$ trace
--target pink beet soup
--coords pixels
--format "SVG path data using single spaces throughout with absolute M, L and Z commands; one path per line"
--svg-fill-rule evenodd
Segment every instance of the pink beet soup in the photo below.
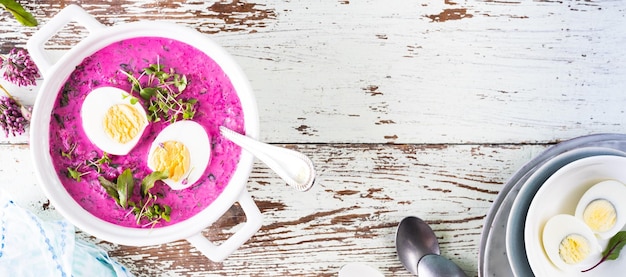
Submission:
M 219 135 L 219 126 L 223 125 L 236 131 L 243 132 L 244 127 L 242 107 L 233 85 L 217 63 L 206 54 L 187 44 L 171 39 L 155 37 L 139 37 L 113 43 L 84 59 L 70 75 L 59 93 L 53 109 L 50 125 L 50 152 L 54 166 L 62 183 L 71 196 L 85 209 L 95 216 L 108 222 L 127 227 L 149 228 L 144 219 L 139 225 L 129 210 L 121 208 L 106 192 L 98 181 L 98 176 L 102 176 L 114 182 L 124 169 L 131 169 L 138 183 L 151 172 L 147 166 L 147 158 L 150 145 L 158 133 L 170 123 L 163 122 L 150 123 L 139 142 L 128 155 L 120 156 L 109 155 L 111 162 L 102 165 L 99 172 L 92 166 L 84 166 L 85 161 L 94 161 L 103 156 L 103 152 L 89 141 L 83 130 L 80 113 L 83 101 L 89 92 L 101 86 L 112 86 L 130 92 L 131 84 L 121 70 L 135 72 L 135 76 L 151 64 L 159 63 L 167 70 L 174 68 L 176 73 L 185 75 L 189 81 L 183 97 L 198 99 L 197 110 L 193 119 L 204 127 L 211 141 L 211 159 L 200 181 L 183 190 L 172 190 L 160 180 L 150 191 L 159 197 L 156 203 L 171 206 L 171 218 L 169 222 L 161 220 L 154 227 L 171 225 L 191 217 L 207 207 L 218 197 L 231 178 L 239 160 L 240 148 Z M 76 168 L 81 172 L 80 181 L 70 177 L 68 168 Z M 137 183 L 132 200 L 137 200 L 140 188 Z

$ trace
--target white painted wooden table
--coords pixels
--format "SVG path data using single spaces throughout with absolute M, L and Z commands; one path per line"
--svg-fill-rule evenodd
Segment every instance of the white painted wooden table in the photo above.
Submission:
M 362 262 L 378 269 L 385 275 L 410 276 L 397 259 L 394 243 L 396 224 L 405 216 L 416 215 L 430 223 L 441 241 L 442 253 L 460 265 L 471 276 L 476 276 L 482 225 L 492 203 L 508 178 L 522 165 L 554 143 L 587 134 L 608 132 L 623 133 L 626 123 L 626 1 L 372 1 L 361 0 L 221 1 L 21 1 L 43 25 L 66 4 L 78 3 L 107 26 L 140 20 L 164 20 L 194 28 L 208 35 L 232 53 L 248 75 L 257 96 L 261 125 L 261 140 L 303 151 L 316 163 L 319 174 L 317 185 L 309 192 L 296 194 L 260 162 L 255 164 L 248 188 L 264 216 L 263 228 L 248 242 L 223 263 L 212 263 L 184 241 L 151 247 L 127 247 L 103 242 L 79 231 L 81 237 L 98 243 L 138 276 L 205 276 L 209 275 L 296 276 L 333 276 L 347 263 Z M 27 136 L 0 140 L 0 187 L 13 194 L 18 203 L 44 217 L 58 217 L 35 181 Z M 4 12 L 0 16 L 0 53 L 5 54 L 14 46 L 23 47 L 35 29 L 20 26 Z M 218 242 L 225 237 L 245 218 L 236 205 L 204 233 Z M 63 52 L 85 35 L 79 28 L 67 28 L 49 47 Z M 32 105 L 38 88 L 17 88 L 3 83 L 22 101 Z

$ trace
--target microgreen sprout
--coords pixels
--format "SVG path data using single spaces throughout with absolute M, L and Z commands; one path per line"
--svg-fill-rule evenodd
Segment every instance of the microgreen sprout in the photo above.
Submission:
M 122 99 L 126 99 L 129 98 L 129 103 L 132 105 L 134 105 L 139 102 L 139 99 L 128 94 L 122 94 Z
M 96 161 L 96 163 L 101 164 L 108 164 L 112 161 L 111 160 L 107 153 L 105 152 L 103 152 L 103 154 L 101 158 Z
M 98 180 L 100 184 L 111 198 L 123 209 L 129 209 L 128 214 L 134 214 L 138 226 L 142 220 L 149 222 L 141 227 L 153 226 L 163 220 L 170 221 L 171 206 L 157 203 L 160 195 L 149 192 L 155 185 L 155 181 L 166 179 L 169 174 L 158 171 L 153 172 L 142 179 L 141 184 L 139 198 L 139 202 L 133 202 L 130 198 L 135 198 L 134 189 L 136 182 L 131 169 L 125 169 L 113 182 L 100 175 L 103 165 L 110 165 L 111 159 L 107 153 L 103 152 L 102 156 L 82 162 L 75 166 L 67 167 L 67 176 L 78 182 L 81 182 L 81 177 L 94 171 L 88 171 L 95 169 L 98 175 Z M 61 155 L 70 160 L 75 159 L 77 143 L 74 143 L 69 146 L 69 150 L 65 151 L 61 151 Z
M 88 167 L 96 169 L 96 171 L 99 175 L 102 171 L 102 165 L 109 164 L 111 160 L 106 152 L 103 152 L 102 156 L 99 158 L 91 160 L 87 160 L 83 162 L 74 167 L 67 167 L 68 177 L 80 182 L 80 177 L 87 174 L 89 173 L 80 171 L 83 167 Z M 60 151 L 61 156 L 71 161 L 77 158 L 75 152 L 77 145 L 76 141 L 69 146 L 69 149 L 66 151 Z
M 177 74 L 172 67 L 167 72 L 159 62 L 157 56 L 157 63 L 144 68 L 140 75 L 137 78 L 127 71 L 119 70 L 128 77 L 128 81 L 132 84 L 131 92 L 139 93 L 140 97 L 145 100 L 148 113 L 149 120 L 153 122 L 157 122 L 162 120 L 173 123 L 179 120 L 187 119 L 191 119 L 195 116 L 197 99 L 191 98 L 187 99 L 179 97 L 186 88 L 188 83 L 186 75 Z
M 168 221 L 170 220 L 171 206 L 156 203 L 159 197 L 157 194 L 153 194 L 149 191 L 154 186 L 156 181 L 168 178 L 168 174 L 156 171 L 143 178 L 141 182 L 140 197 L 138 203 L 130 200 L 133 195 L 133 190 L 135 185 L 135 181 L 129 168 L 125 169 L 122 174 L 118 176 L 115 184 L 101 176 L 98 179 L 108 195 L 112 197 L 121 208 L 125 209 L 130 208 L 129 214 L 134 214 L 137 225 L 141 225 L 141 220 L 144 219 L 149 222 L 141 227 L 157 224 L 161 219 Z
M 133 203 L 132 206 L 133 213 L 135 214 L 136 222 L 139 226 L 141 219 L 146 219 L 149 223 L 142 225 L 142 227 L 153 226 L 159 222 L 162 219 L 169 222 L 170 221 L 171 207 L 167 205 L 162 205 L 154 202 L 158 199 L 158 195 L 148 194 L 148 197 L 142 200 L 138 205 Z
M 81 180 L 81 177 L 89 173 L 87 172 L 83 172 L 79 171 L 79 168 L 82 166 L 80 165 L 74 168 L 70 167 L 67 168 L 68 174 L 67 176 L 73 179 L 78 182 L 82 181 Z
M 61 151 L 61 156 L 70 159 L 72 159 L 72 156 L 75 149 L 76 149 L 77 143 L 73 143 L 70 147 L 70 148 L 66 153 L 65 151 Z
M 167 205 L 162 205 L 155 203 L 158 198 L 158 196 L 150 192 L 150 188 L 154 187 L 156 181 L 165 179 L 169 176 L 166 172 L 154 171 L 142 180 L 140 193 L 142 198 L 138 205 L 134 205 L 133 208 L 138 226 L 140 223 L 140 219 L 145 218 L 150 222 L 142 227 L 144 227 L 158 223 L 161 218 L 169 222 L 170 218 L 171 208 Z
M 87 172 L 82 171 L 82 168 L 87 164 L 83 163 L 81 163 L 75 166 L 69 166 L 66 168 L 67 172 L 66 176 L 78 182 L 82 181 L 81 180 L 81 177 L 89 173 Z M 61 156 L 70 160 L 73 160 L 75 155 L 75 151 L 77 146 L 77 143 L 72 143 L 67 151 L 60 151 Z
M 110 158 L 106 152 L 103 152 L 103 154 L 99 159 L 95 160 L 89 160 L 85 162 L 90 166 L 95 168 L 98 174 L 100 174 L 102 171 L 102 165 L 109 164 L 111 163 L 111 159 Z

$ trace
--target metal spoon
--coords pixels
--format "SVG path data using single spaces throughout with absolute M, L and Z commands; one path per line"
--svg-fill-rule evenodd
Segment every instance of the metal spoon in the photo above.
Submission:
M 423 277 L 435 276 L 458 277 L 467 277 L 464 271 L 458 267 L 455 263 L 448 259 L 442 256 L 433 254 L 430 254 L 425 256 L 419 261 L 418 266 L 418 276 Z
M 264 163 L 273 170 L 288 184 L 300 191 L 306 191 L 311 188 L 315 180 L 316 172 L 312 162 L 307 156 L 299 152 L 292 150 L 267 144 L 238 133 L 221 125 L 220 131 L 223 136 L 244 149 L 249 152 Z
M 396 247 L 398 254 L 400 260 L 406 269 L 412 273 L 421 277 L 450 276 L 466 277 L 466 274 L 458 266 L 448 259 L 439 255 L 440 251 L 436 236 L 427 223 L 416 217 L 405 217 L 399 224 L 396 233 Z

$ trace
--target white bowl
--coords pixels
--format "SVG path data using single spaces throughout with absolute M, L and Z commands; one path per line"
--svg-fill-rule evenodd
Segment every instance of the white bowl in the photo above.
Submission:
M 616 180 L 626 184 L 626 158 L 618 156 L 594 156 L 575 161 L 561 168 L 545 181 L 534 197 L 528 210 L 524 231 L 524 239 L 528 261 L 534 275 L 539 276 L 621 276 L 626 268 L 626 255 L 622 255 L 616 260 L 604 262 L 596 268 L 586 273 L 577 272 L 573 273 L 567 273 L 560 270 L 551 263 L 544 250 L 541 238 L 544 225 L 551 217 L 560 214 L 574 214 L 578 202 L 586 190 L 601 181 L 608 180 Z M 600 241 L 600 245 L 604 247 L 607 241 Z
M 565 152 L 554 157 L 547 161 L 542 165 L 524 182 L 511 207 L 506 226 L 505 242 L 507 257 L 513 273 L 517 276 L 530 276 L 532 272 L 526 256 L 526 252 L 524 236 L 524 231 L 527 218 L 527 214 L 531 203 L 537 192 L 548 178 L 563 167 L 572 162 L 589 157 L 603 155 L 626 156 L 625 152 L 610 148 L 602 147 L 582 147 Z
M 49 137 L 49 125 L 53 106 L 58 94 L 66 79 L 82 60 L 111 43 L 131 38 L 149 36 L 170 38 L 193 46 L 206 54 L 216 61 L 232 82 L 240 100 L 244 114 L 244 126 L 247 135 L 256 138 L 258 134 L 258 118 L 255 99 L 246 76 L 233 59 L 225 50 L 202 34 L 194 30 L 176 25 L 162 22 L 138 22 L 108 27 L 102 25 L 78 6 L 70 5 L 64 9 L 32 36 L 27 45 L 32 57 L 44 76 L 44 81 L 35 103 L 31 126 L 30 145 L 37 176 L 43 191 L 60 214 L 81 229 L 101 239 L 120 244 L 136 246 L 156 245 L 182 239 L 186 239 L 212 260 L 221 261 L 244 243 L 260 228 L 262 220 L 259 210 L 245 188 L 253 162 L 253 156 L 246 152 L 242 151 L 236 170 L 223 192 L 206 208 L 188 219 L 168 226 L 150 229 L 144 229 L 119 226 L 100 219 L 83 209 L 67 192 L 56 173 L 50 156 Z M 219 246 L 216 246 L 201 234 L 202 230 L 209 226 L 225 213 L 235 202 L 239 202 L 247 216 L 245 225 Z M 67 24 L 75 20 L 89 31 L 89 35 L 71 49 L 55 62 L 44 48 L 47 41 Z

